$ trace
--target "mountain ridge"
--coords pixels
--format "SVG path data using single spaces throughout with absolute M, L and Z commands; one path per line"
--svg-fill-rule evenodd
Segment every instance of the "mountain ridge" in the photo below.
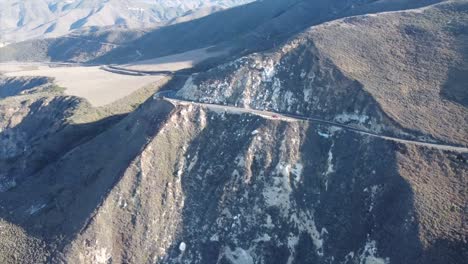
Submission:
M 77 29 L 111 26 L 119 26 L 123 28 L 149 28 L 163 25 L 176 18 L 185 15 L 186 11 L 201 9 L 216 6 L 226 8 L 246 3 L 250 0 L 199 0 L 170 2 L 158 0 L 153 1 L 139 0 L 134 1 L 124 0 L 70 0 L 66 1 L 50 0 L 28 0 L 24 1 L 6 0 L 1 5 L 0 18 L 1 22 L 0 31 L 0 42 L 17 42 L 33 38 L 56 37 L 67 34 Z M 213 8 L 213 12 L 218 10 Z

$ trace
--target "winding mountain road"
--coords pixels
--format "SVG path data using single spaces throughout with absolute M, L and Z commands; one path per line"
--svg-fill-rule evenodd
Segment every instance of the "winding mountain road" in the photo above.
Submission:
M 270 119 L 289 121 L 301 121 L 312 122 L 348 130 L 360 134 L 404 144 L 410 144 L 432 148 L 446 151 L 450 151 L 462 153 L 468 153 L 468 148 L 463 146 L 449 145 L 440 143 L 430 142 L 420 140 L 400 138 L 392 136 L 383 135 L 361 129 L 344 124 L 325 120 L 318 118 L 282 113 L 232 106 L 198 102 L 175 97 L 176 91 L 170 90 L 172 91 L 162 91 L 157 93 L 152 97 L 157 100 L 157 98 L 168 101 L 174 105 L 195 105 L 207 108 L 216 111 L 251 114 Z M 176 75 L 185 76 L 189 76 L 189 73 L 185 73 L 166 71 L 149 71 L 133 70 L 111 65 L 101 67 L 101 69 L 119 74 L 140 75 L 163 75 L 172 76 Z
M 175 91 L 163 91 L 155 94 L 152 98 L 165 100 L 176 106 L 179 105 L 194 105 L 207 108 L 211 110 L 241 114 L 251 114 L 270 119 L 289 121 L 301 121 L 312 122 L 340 128 L 360 134 L 404 144 L 410 144 L 432 148 L 446 151 L 450 151 L 462 153 L 468 153 L 468 147 L 449 145 L 438 143 L 427 142 L 418 140 L 405 139 L 391 136 L 382 135 L 347 125 L 311 117 L 273 112 L 269 111 L 231 106 L 197 102 L 174 97 Z

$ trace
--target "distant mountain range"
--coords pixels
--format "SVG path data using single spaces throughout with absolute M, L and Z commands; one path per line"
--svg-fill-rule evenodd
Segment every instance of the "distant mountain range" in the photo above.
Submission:
M 200 8 L 195 11 L 189 11 L 183 16 L 167 22 L 165 26 L 144 29 L 106 28 L 97 29 L 89 27 L 74 31 L 70 34 L 56 38 L 37 39 L 16 43 L 0 49 L 0 61 L 60 61 L 90 63 L 94 64 L 123 63 L 154 58 L 212 46 L 228 50 L 233 57 L 269 49 L 278 45 L 290 37 L 311 26 L 339 18 L 369 13 L 414 8 L 437 2 L 439 0 L 389 1 L 363 0 L 348 1 L 338 0 L 265 0 L 256 1 L 217 12 L 208 8 Z M 212 0 L 204 2 L 216 3 Z M 199 19 L 194 19 L 203 16 Z
M 176 21 L 180 17 L 187 15 L 191 18 L 196 18 L 198 9 L 204 15 L 216 10 L 250 2 L 253 0 L 173 0 L 169 1 L 163 0 L 39 0 L 1 0 L 0 5 L 0 44 L 15 42 L 41 37 L 57 37 L 81 28 L 116 26 L 123 28 L 137 28 L 152 27 Z

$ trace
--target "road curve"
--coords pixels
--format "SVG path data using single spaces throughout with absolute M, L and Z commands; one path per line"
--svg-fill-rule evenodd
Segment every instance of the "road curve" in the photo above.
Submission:
M 188 69 L 184 69 L 176 71 L 163 70 L 157 71 L 150 71 L 136 70 L 122 67 L 115 65 L 104 65 L 100 67 L 103 70 L 118 74 L 128 75 L 139 76 L 158 75 L 175 76 L 184 76 L 188 77 L 191 75 L 189 70 Z
M 459 146 L 448 145 L 439 143 L 434 143 L 422 141 L 406 139 L 395 137 L 382 135 L 372 132 L 363 130 L 343 124 L 311 117 L 280 113 L 233 106 L 222 105 L 207 103 L 202 103 L 173 97 L 174 91 L 163 91 L 155 94 L 153 98 L 157 98 L 168 101 L 174 105 L 195 105 L 208 108 L 209 109 L 217 111 L 221 111 L 235 113 L 242 113 L 251 114 L 270 119 L 289 121 L 300 121 L 313 122 L 345 129 L 360 134 L 383 139 L 399 143 L 410 144 L 432 148 L 446 151 L 450 151 L 464 153 L 468 153 L 468 148 Z

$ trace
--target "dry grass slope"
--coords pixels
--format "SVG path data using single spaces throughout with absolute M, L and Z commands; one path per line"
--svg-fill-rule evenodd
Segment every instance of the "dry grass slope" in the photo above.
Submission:
M 461 1 L 454 1 L 419 10 L 396 12 L 377 15 L 368 15 L 348 18 L 313 28 L 303 36 L 313 40 L 318 49 L 335 63 L 348 76 L 363 84 L 363 88 L 373 96 L 388 115 L 404 127 L 422 132 L 444 141 L 457 144 L 467 145 L 468 110 L 462 102 L 467 95 L 467 90 L 461 88 L 464 77 L 460 74 L 467 66 L 466 50 L 467 52 L 468 3 Z

